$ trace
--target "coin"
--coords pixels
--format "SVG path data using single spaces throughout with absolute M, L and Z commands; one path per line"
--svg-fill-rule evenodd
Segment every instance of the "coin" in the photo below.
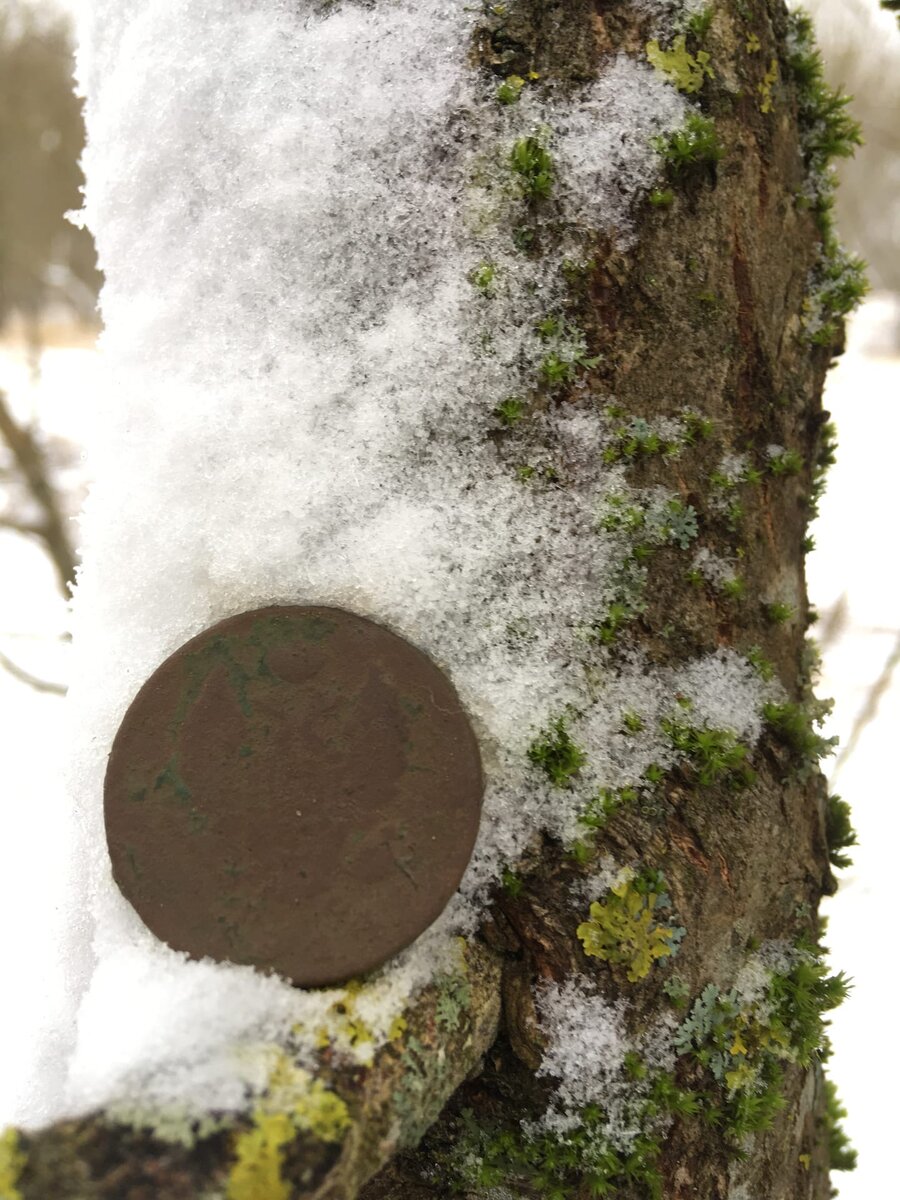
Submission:
M 176 950 L 275 972 L 304 987 L 339 983 L 374 969 L 413 941 L 439 916 L 459 885 L 477 836 L 483 787 L 479 749 L 470 721 L 449 679 L 427 654 L 377 622 L 338 608 L 283 606 L 245 612 L 214 625 L 179 648 L 145 682 L 124 716 L 109 756 L 104 788 L 106 834 L 115 882 L 151 931 Z

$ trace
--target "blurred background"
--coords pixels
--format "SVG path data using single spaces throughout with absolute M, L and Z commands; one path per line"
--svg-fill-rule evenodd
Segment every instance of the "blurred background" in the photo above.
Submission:
M 77 560 L 76 516 L 88 486 L 98 323 L 95 305 L 100 279 L 90 235 L 65 218 L 80 206 L 82 120 L 72 81 L 72 35 L 66 6 L 47 0 L 0 0 L 0 711 L 4 861 L 0 883 L 9 979 L 0 1002 L 0 1124 L 41 1120 L 29 1082 L 40 1071 L 57 1074 L 48 1057 L 63 990 L 64 881 L 72 819 L 57 781 L 68 664 L 66 599 Z M 888 937 L 900 819 L 892 752 L 900 726 L 900 572 L 893 558 L 897 525 L 897 451 L 900 439 L 900 37 L 896 16 L 878 9 L 877 0 L 810 0 L 830 82 L 854 95 L 853 113 L 863 124 L 865 144 L 841 169 L 837 225 L 846 244 L 868 261 L 873 292 L 850 323 L 847 350 L 830 372 L 825 402 L 839 429 L 839 452 L 813 532 L 817 545 L 807 564 L 811 601 L 821 615 L 816 630 L 825 657 L 819 694 L 836 698 L 827 733 L 838 735 L 841 744 L 831 764 L 831 788 L 851 803 L 860 843 L 827 910 L 833 961 L 855 979 L 855 993 L 834 1019 L 831 1072 L 849 1112 L 845 1127 L 859 1153 L 858 1169 L 834 1179 L 844 1200 L 872 1198 L 895 1180 L 892 1077 L 900 1062 L 892 1027 L 895 967 Z

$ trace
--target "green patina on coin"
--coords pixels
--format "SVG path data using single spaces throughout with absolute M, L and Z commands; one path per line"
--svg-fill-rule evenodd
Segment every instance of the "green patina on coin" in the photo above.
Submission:
M 413 940 L 438 917 L 460 883 L 477 835 L 483 785 L 478 743 L 451 682 L 427 655 L 400 637 L 366 618 L 333 608 L 271 607 L 230 617 L 190 640 L 157 669 L 132 701 L 113 743 L 105 779 L 105 821 L 114 879 L 149 928 L 176 950 L 278 972 L 304 987 L 337 983 L 377 967 Z

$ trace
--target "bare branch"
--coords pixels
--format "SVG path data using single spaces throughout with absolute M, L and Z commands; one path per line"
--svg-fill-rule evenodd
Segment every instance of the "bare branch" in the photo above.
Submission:
M 404 1032 L 380 1050 L 370 1068 L 352 1064 L 327 1066 L 325 1053 L 313 1096 L 330 1096 L 329 1121 L 298 1131 L 279 1153 L 278 1194 L 311 1200 L 353 1200 L 366 1182 L 400 1150 L 415 1146 L 457 1088 L 476 1071 L 496 1037 L 500 1013 L 500 956 L 477 940 L 467 946 L 462 1002 L 447 1011 L 446 996 L 438 983 L 423 990 L 406 1010 Z M 263 1097 L 263 1107 L 248 1115 L 211 1114 L 204 1133 L 189 1125 L 177 1138 L 152 1129 L 152 1120 L 127 1126 L 113 1113 L 96 1112 L 82 1119 L 65 1121 L 34 1134 L 21 1133 L 16 1141 L 17 1193 L 26 1200 L 94 1200 L 116 1196 L 153 1196 L 155 1200 L 195 1200 L 202 1195 L 264 1195 L 262 1190 L 244 1192 L 237 1180 L 260 1170 L 268 1120 L 279 1119 Z M 347 1114 L 337 1122 L 334 1113 Z
M 898 634 L 891 652 L 886 660 L 878 677 L 866 696 L 865 703 L 857 715 L 852 727 L 850 735 L 836 760 L 833 776 L 834 778 L 853 753 L 863 732 L 875 720 L 881 700 L 890 687 L 894 673 L 900 662 L 900 634 Z
M 38 678 L 17 665 L 0 651 L 0 667 L 19 681 L 26 684 L 39 692 L 64 696 L 67 691 L 65 686 Z
M 28 531 L 41 540 L 55 568 L 62 593 L 67 598 L 75 576 L 76 556 L 67 531 L 66 521 L 58 494 L 51 482 L 46 457 L 29 427 L 18 424 L 8 407 L 5 394 L 0 391 L 0 433 L 11 453 L 22 479 L 45 517 L 41 527 L 31 527 Z

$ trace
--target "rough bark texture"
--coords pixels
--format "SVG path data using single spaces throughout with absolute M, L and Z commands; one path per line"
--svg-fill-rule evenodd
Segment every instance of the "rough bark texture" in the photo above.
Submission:
M 673 203 L 641 209 L 634 248 L 626 252 L 597 240 L 575 301 L 592 355 L 603 355 L 592 379 L 630 417 L 658 418 L 689 407 L 714 422 L 714 433 L 673 460 L 661 455 L 634 458 L 629 469 L 636 486 L 664 485 L 694 507 L 700 520 L 702 546 L 739 560 L 743 589 L 731 595 L 685 576 L 684 556 L 663 548 L 651 560 L 647 605 L 628 630 L 654 663 L 674 664 L 722 646 L 763 651 L 792 699 L 804 696 L 806 600 L 802 552 L 823 415 L 819 398 L 833 347 L 811 345 L 802 328 L 803 302 L 822 241 L 813 216 L 795 201 L 804 184 L 795 95 L 785 63 L 786 12 L 780 0 L 722 4 L 705 40 L 718 74 L 704 85 L 702 102 L 726 151 L 719 164 L 700 164 L 672 179 Z M 668 774 L 653 802 L 619 809 L 579 861 L 550 841 L 534 846 L 517 895 L 501 894 L 469 952 L 470 1003 L 454 1030 L 436 1023 L 434 991 L 426 992 L 408 1018 L 418 1049 L 388 1046 L 365 1073 L 335 1069 L 326 1077 L 350 1106 L 353 1124 L 340 1147 L 299 1141 L 285 1164 L 294 1195 L 349 1199 L 387 1162 L 361 1193 L 368 1200 L 413 1200 L 450 1195 L 455 1185 L 445 1169 L 464 1115 L 485 1127 L 538 1109 L 548 1081 L 534 1076 L 542 1052 L 533 999 L 535 984 L 580 972 L 601 980 L 606 995 L 627 994 L 639 1013 L 654 1014 L 667 1004 L 657 981 L 627 984 L 623 968 L 586 958 L 575 932 L 570 885 L 603 852 L 622 862 L 640 860 L 665 873 L 680 921 L 687 929 L 677 969 L 693 998 L 711 981 L 727 989 L 751 945 L 774 939 L 816 938 L 819 897 L 830 889 L 822 776 L 797 770 L 796 751 L 771 727 L 751 757 L 756 781 L 738 794 L 723 780 L 704 785 L 689 766 Z M 21 1139 L 24 1164 L 17 1187 L 24 1200 L 183 1198 L 222 1194 L 233 1155 L 233 1130 L 225 1128 L 191 1148 L 172 1147 L 96 1116 Z M 731 1194 L 770 1200 L 824 1200 L 829 1194 L 821 1070 L 815 1063 L 786 1069 L 785 1107 L 773 1126 L 746 1141 L 740 1193 L 730 1177 L 736 1149 L 720 1129 L 696 1119 L 676 1118 L 657 1159 L 664 1197 L 724 1199 Z M 530 71 L 565 84 L 589 79 L 610 54 L 643 51 L 648 20 L 614 0 L 519 1 L 489 12 L 473 48 L 473 62 L 501 78 Z M 712 503 L 710 477 L 726 452 L 749 452 L 759 462 L 773 443 L 798 453 L 803 464 L 795 474 L 770 474 L 739 491 L 744 513 L 727 517 Z M 780 60 L 780 102 L 761 112 L 765 73 L 772 59 Z M 794 615 L 773 623 L 767 602 L 790 595 Z M 700 1068 L 684 1060 L 676 1069 L 680 1086 L 699 1086 Z M 613 1192 L 623 1198 L 647 1194 L 640 1182 L 625 1180 Z M 520 1180 L 508 1183 L 514 1194 L 541 1195 Z M 760 53 L 743 51 L 750 32 L 760 39 Z M 568 1194 L 589 1195 L 575 1180 Z

